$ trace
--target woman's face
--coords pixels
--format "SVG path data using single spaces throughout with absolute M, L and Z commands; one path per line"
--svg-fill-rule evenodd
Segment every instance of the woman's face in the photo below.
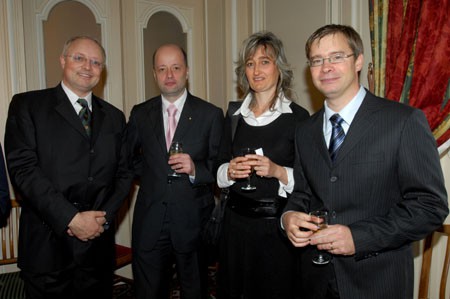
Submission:
M 274 94 L 276 90 L 277 83 L 279 78 L 279 73 L 278 68 L 273 58 L 268 54 L 272 51 L 261 46 L 259 46 L 253 56 L 249 58 L 246 62 L 245 73 L 250 86 L 252 90 L 256 93 L 267 93 Z

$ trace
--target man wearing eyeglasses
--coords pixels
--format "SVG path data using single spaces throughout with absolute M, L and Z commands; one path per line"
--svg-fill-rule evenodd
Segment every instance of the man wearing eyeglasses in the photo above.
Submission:
M 296 129 L 296 163 L 294 169 L 295 187 L 283 214 L 282 223 L 288 237 L 294 246 L 302 247 L 300 276 L 298 280 L 302 287 L 301 298 L 334 298 L 347 299 L 360 298 L 409 299 L 413 297 L 413 263 L 412 242 L 423 238 L 442 224 L 448 213 L 446 190 L 435 142 L 424 114 L 420 110 L 375 96 L 359 84 L 359 73 L 363 66 L 363 45 L 359 35 L 352 27 L 340 25 L 326 25 L 313 33 L 306 43 L 306 53 L 314 86 L 326 97 L 323 108 Z M 318 230 L 318 224 L 313 224 L 309 212 L 321 209 L 328 210 L 328 228 Z M 321 265 L 314 264 L 312 259 L 319 251 L 328 256 L 330 261 Z
M 19 256 L 18 263 L 24 283 L 27 298 L 111 298 L 114 254 L 114 220 L 116 212 L 129 192 L 133 176 L 128 165 L 124 140 L 125 118 L 122 112 L 105 101 L 92 94 L 92 89 L 97 85 L 104 67 L 105 51 L 98 41 L 89 37 L 75 37 L 66 42 L 59 60 L 63 71 L 61 84 L 53 88 L 16 94 L 11 101 L 6 127 L 5 142 L 6 158 L 12 183 L 22 200 L 22 209 L 19 238 Z

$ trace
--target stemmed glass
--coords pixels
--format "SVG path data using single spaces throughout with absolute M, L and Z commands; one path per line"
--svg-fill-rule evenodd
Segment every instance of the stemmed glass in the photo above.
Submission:
M 247 191 L 251 191 L 256 190 L 256 186 L 253 186 L 251 183 L 251 178 L 255 168 L 251 167 L 250 173 L 248 177 L 247 178 L 247 183 L 245 186 L 241 187 L 241 189 Z M 242 156 L 244 156 L 250 154 L 255 154 L 255 150 L 251 148 L 246 148 L 242 149 Z
M 182 144 L 182 143 L 177 141 L 173 141 L 169 149 L 169 156 L 180 153 L 183 153 Z M 170 177 L 177 178 L 182 176 L 175 171 L 174 169 L 173 172 L 167 175 Z
M 316 211 L 309 212 L 312 217 L 312 223 L 313 223 L 318 227 L 318 231 L 327 227 L 328 223 L 328 212 L 325 210 L 316 210 Z M 318 255 L 312 258 L 312 262 L 319 265 L 323 265 L 329 263 L 331 259 L 330 255 L 321 251 L 319 251 Z

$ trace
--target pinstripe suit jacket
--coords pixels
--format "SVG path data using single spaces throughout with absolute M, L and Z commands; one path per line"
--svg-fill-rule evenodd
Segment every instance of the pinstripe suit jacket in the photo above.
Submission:
M 334 256 L 332 261 L 335 271 L 341 299 L 368 298 L 389 298 L 396 299 L 413 297 L 413 260 L 411 242 L 421 239 L 441 225 L 448 213 L 446 192 L 436 144 L 423 113 L 418 109 L 377 97 L 368 92 L 352 123 L 334 164 L 330 160 L 323 134 L 323 109 L 297 128 L 296 143 L 295 189 L 285 210 L 309 211 L 324 206 L 331 212 L 330 223 L 348 225 L 351 231 L 357 253 L 352 256 Z M 312 245 L 304 249 L 301 266 L 301 282 L 310 289 L 323 269 L 312 265 L 308 252 L 312 251 Z

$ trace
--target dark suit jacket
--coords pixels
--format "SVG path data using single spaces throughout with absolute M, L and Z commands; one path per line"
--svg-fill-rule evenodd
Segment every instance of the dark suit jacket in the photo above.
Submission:
M 352 123 L 334 164 L 330 160 L 323 134 L 323 109 L 314 115 L 297 129 L 296 141 L 295 189 L 285 210 L 311 211 L 324 205 L 331 212 L 330 223 L 350 226 L 357 254 L 348 257 L 334 256 L 332 261 L 336 274 L 341 299 L 366 298 L 389 298 L 396 299 L 413 297 L 413 258 L 411 248 L 412 241 L 421 239 L 441 225 L 448 213 L 446 192 L 436 144 L 426 119 L 421 111 L 395 102 L 379 98 L 368 92 Z M 309 255 L 305 254 L 302 263 L 303 278 L 314 276 L 314 271 L 321 271 L 311 263 Z
M 212 186 L 214 182 L 217 166 L 216 162 L 223 124 L 223 113 L 221 109 L 188 93 L 173 139 L 182 142 L 184 152 L 189 154 L 195 165 L 195 181 L 191 183 L 187 174 L 182 174 L 182 178 L 174 179 L 169 182 L 167 175 L 172 171 L 168 164 L 168 152 L 166 146 L 162 110 L 162 100 L 160 95 L 134 107 L 129 118 L 127 136 L 128 144 L 135 155 L 136 170 L 140 175 L 140 187 L 134 211 L 132 239 L 133 247 L 143 250 L 151 250 L 158 240 L 167 206 L 170 213 L 170 225 L 172 242 L 177 252 L 187 252 L 193 250 L 198 244 L 201 226 L 208 216 L 214 204 Z
M 73 261 L 110 267 L 112 261 L 114 229 L 110 229 L 93 241 L 83 242 L 66 234 L 67 226 L 78 210 L 73 203 L 84 204 L 86 209 L 107 211 L 107 221 L 112 222 L 118 209 L 129 192 L 132 179 L 132 174 L 125 145 L 125 117 L 121 111 L 96 96 L 92 97 L 92 139 L 88 137 L 77 114 L 62 88 L 60 84 L 54 88 L 18 94 L 14 96 L 10 105 L 6 128 L 5 141 L 6 157 L 13 185 L 23 200 L 19 241 L 19 259 L 18 264 L 20 268 L 39 273 L 59 270 Z

